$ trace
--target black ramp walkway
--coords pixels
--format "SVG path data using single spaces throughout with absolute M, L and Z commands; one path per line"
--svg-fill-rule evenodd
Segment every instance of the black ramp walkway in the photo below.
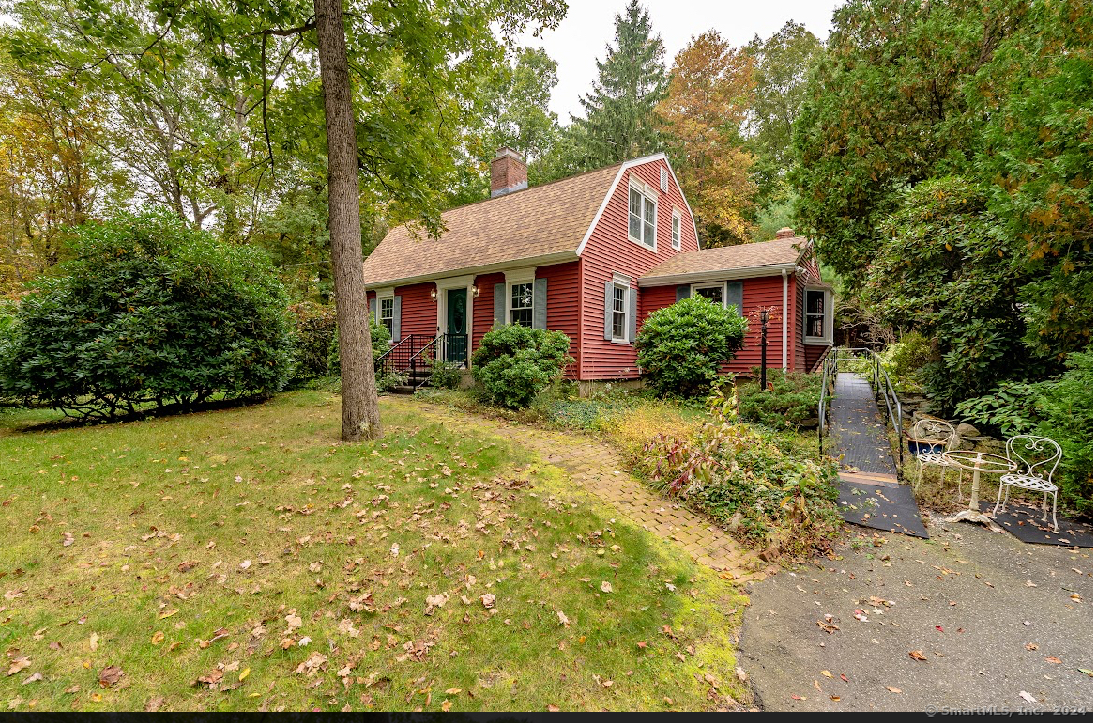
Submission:
M 886 431 L 870 385 L 866 379 L 854 373 L 839 373 L 836 379 L 835 394 L 830 407 L 831 427 L 834 438 L 833 454 L 841 456 L 838 503 L 844 518 L 849 522 L 870 528 L 913 535 L 924 538 L 928 537 L 910 486 L 899 483 Z

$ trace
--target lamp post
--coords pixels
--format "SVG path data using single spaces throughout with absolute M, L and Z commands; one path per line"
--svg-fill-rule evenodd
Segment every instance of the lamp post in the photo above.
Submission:
M 769 310 L 763 308 L 760 312 L 761 332 L 761 376 L 760 385 L 761 391 L 767 391 L 767 334 L 769 318 Z

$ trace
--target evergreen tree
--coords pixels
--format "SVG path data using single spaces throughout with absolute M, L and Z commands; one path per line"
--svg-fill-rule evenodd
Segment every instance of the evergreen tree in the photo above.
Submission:
M 601 166 L 663 150 L 654 110 L 667 94 L 668 81 L 664 63 L 664 47 L 659 34 L 653 35 L 648 12 L 635 0 L 631 0 L 624 15 L 616 16 L 616 47 L 608 46 L 606 60 L 597 60 L 599 79 L 593 83 L 592 92 L 580 100 L 587 117 L 576 122 L 584 127 L 587 146 L 584 155 L 588 167 Z

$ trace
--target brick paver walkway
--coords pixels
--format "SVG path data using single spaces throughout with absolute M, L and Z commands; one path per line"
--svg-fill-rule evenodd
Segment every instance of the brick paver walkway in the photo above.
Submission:
M 535 452 L 546 462 L 564 470 L 575 483 L 594 494 L 633 523 L 680 545 L 699 563 L 720 572 L 726 578 L 741 581 L 757 581 L 765 578 L 764 563 L 753 553 L 744 549 L 732 538 L 709 521 L 645 486 L 626 471 L 618 454 L 608 444 L 577 434 L 544 430 L 451 410 L 415 400 L 390 398 L 394 401 L 414 404 L 415 409 L 430 416 L 465 422 L 469 416 L 477 426 Z

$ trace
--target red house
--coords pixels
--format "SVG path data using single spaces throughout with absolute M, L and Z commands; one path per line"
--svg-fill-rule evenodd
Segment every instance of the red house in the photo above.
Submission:
M 636 159 L 528 189 L 526 165 L 517 153 L 502 147 L 492 162 L 492 198 L 443 213 L 444 233 L 434 240 L 405 226 L 394 228 L 363 263 L 371 313 L 393 333 L 387 362 L 400 370 L 434 354 L 467 366 L 484 333 L 497 324 L 519 324 L 562 331 L 570 337 L 573 362 L 566 375 L 578 380 L 616 380 L 640 377 L 633 340 L 645 316 L 691 294 L 706 296 L 752 318 L 761 307 L 771 309 L 768 331 L 768 367 L 809 371 L 832 341 L 831 287 L 821 283 L 810 242 L 785 228 L 771 241 L 700 251 L 692 213 L 664 153 Z M 744 372 L 759 364 L 759 322 L 752 319 L 743 351 L 724 366 L 725 371 Z

